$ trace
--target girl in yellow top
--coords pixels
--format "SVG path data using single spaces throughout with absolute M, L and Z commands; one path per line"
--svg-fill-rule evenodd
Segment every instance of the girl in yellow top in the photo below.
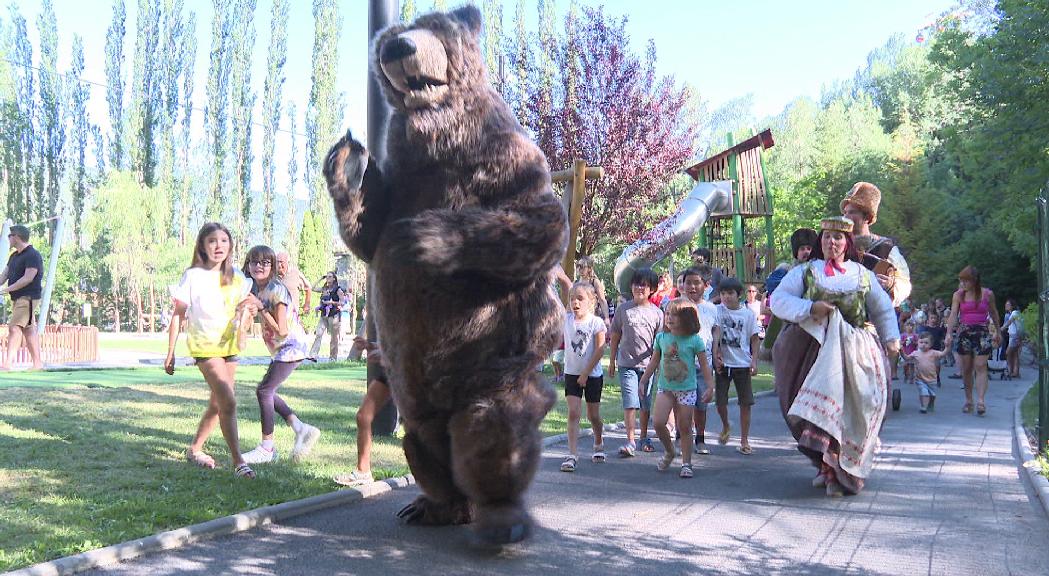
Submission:
M 195 436 L 186 453 L 189 462 L 205 468 L 215 468 L 215 460 L 202 450 L 217 422 L 229 449 L 236 477 L 255 478 L 255 473 L 244 461 L 239 450 L 234 389 L 234 378 L 239 350 L 235 319 L 245 306 L 253 317 L 257 310 L 257 300 L 250 295 L 251 283 L 232 264 L 233 241 L 227 228 L 218 223 L 207 223 L 200 230 L 196 242 L 191 266 L 185 271 L 178 286 L 173 289 L 174 309 L 169 328 L 169 345 L 164 367 L 168 374 L 174 374 L 174 349 L 181 326 L 185 323 L 189 350 L 210 388 L 209 402 L 200 422 Z

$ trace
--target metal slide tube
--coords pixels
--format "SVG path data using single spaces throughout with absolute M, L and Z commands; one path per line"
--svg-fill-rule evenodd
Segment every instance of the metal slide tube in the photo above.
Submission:
M 625 297 L 630 298 L 630 280 L 635 270 L 650 267 L 690 241 L 695 234 L 705 223 L 712 213 L 721 213 L 732 210 L 731 181 L 715 181 L 713 182 L 699 182 L 679 205 L 673 214 L 650 230 L 634 243 L 626 248 L 617 260 L 614 271 L 614 280 L 617 290 Z

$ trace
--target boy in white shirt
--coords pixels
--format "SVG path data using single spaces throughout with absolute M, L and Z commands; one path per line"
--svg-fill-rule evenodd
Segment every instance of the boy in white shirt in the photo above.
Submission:
M 723 425 L 723 430 L 719 437 L 719 444 L 727 444 L 730 434 L 727 405 L 729 383 L 735 384 L 740 413 L 740 446 L 736 449 L 740 454 L 749 455 L 753 452 L 749 442 L 751 407 L 754 403 L 751 378 L 757 371 L 757 353 L 760 340 L 757 320 L 752 311 L 739 302 L 743 287 L 739 280 L 734 278 L 724 278 L 719 287 L 721 302 L 717 307 L 720 334 L 716 340 L 714 359 L 716 370 L 716 406 Z

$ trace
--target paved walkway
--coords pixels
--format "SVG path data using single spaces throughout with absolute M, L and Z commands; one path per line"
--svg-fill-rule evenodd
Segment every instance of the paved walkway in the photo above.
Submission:
M 858 496 L 830 500 L 809 485 L 814 471 L 794 448 L 773 397 L 761 398 L 755 408 L 754 455 L 747 457 L 735 453 L 735 441 L 700 459 L 695 480 L 654 470 L 658 453 L 597 465 L 584 460 L 574 475 L 557 471 L 564 446 L 554 446 L 545 456 L 528 498 L 538 524 L 534 537 L 525 545 L 493 556 L 469 548 L 467 528 L 420 528 L 397 525 L 393 514 L 418 494 L 413 487 L 355 504 L 294 518 L 286 522 L 136 560 L 90 574 L 551 574 L 775 574 L 1024 574 L 1045 574 L 1049 568 L 1049 519 L 1027 492 L 1013 457 L 1011 428 L 1014 402 L 1028 386 L 1029 381 L 993 381 L 986 417 L 961 414 L 960 380 L 945 380 L 935 414 L 919 415 L 914 389 L 906 389 L 902 411 L 891 415 L 883 432 L 883 448 L 866 490 Z M 613 434 L 608 444 L 616 447 L 621 437 Z

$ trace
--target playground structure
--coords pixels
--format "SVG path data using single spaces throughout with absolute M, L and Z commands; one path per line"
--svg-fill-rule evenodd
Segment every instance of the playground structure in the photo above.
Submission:
M 98 331 L 96 327 L 73 326 L 48 326 L 47 322 L 55 279 L 58 259 L 64 238 L 65 229 L 63 216 L 57 215 L 40 221 L 27 224 L 27 227 L 55 221 L 55 229 L 36 323 L 37 332 L 40 336 L 40 349 L 41 361 L 45 363 L 59 363 L 97 361 L 98 357 Z M 13 222 L 8 218 L 3 224 L 0 233 L 0 252 L 5 258 L 4 266 L 11 249 L 8 237 Z M 0 324 L 0 353 L 6 356 L 9 326 Z M 28 350 L 23 346 L 15 356 L 14 363 L 30 362 Z M 18 280 L 9 278 L 9 282 Z
M 580 224 L 587 180 L 596 180 L 603 177 L 605 171 L 600 167 L 588 167 L 584 160 L 576 159 L 573 163 L 573 168 L 551 172 L 551 180 L 553 184 L 565 184 L 565 189 L 562 195 L 562 201 L 565 211 L 568 216 L 569 232 L 569 241 L 565 256 L 562 263 L 562 267 L 566 275 L 570 278 L 574 278 L 574 269 L 577 253 L 578 232 Z M 567 292 L 561 296 L 563 301 L 567 305 Z
M 726 275 L 735 277 L 744 283 L 761 283 L 772 266 L 774 255 L 773 229 L 772 225 L 773 201 L 767 182 L 761 151 L 774 145 L 771 131 L 767 129 L 735 145 L 732 135 L 728 136 L 728 148 L 686 169 L 687 173 L 700 183 L 726 180 L 732 181 L 731 204 L 728 210 L 712 213 L 700 230 L 698 244 L 711 250 L 711 267 L 720 269 Z
M 711 266 L 745 283 L 760 283 L 773 258 L 772 200 L 765 177 L 761 151 L 774 145 L 770 129 L 733 146 L 732 136 L 727 137 L 730 147 L 685 170 L 697 183 L 671 216 L 661 222 L 624 250 L 615 265 L 614 282 L 621 295 L 630 295 L 629 283 L 633 270 L 651 266 L 686 244 L 699 232 L 699 246 L 711 249 Z

